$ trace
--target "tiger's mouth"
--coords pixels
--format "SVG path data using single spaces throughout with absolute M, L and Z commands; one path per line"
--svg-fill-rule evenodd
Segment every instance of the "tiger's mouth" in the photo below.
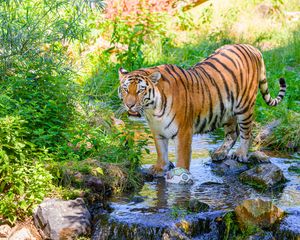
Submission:
M 128 115 L 130 116 L 137 117 L 141 117 L 141 114 L 139 112 L 131 111 L 133 110 L 128 110 Z

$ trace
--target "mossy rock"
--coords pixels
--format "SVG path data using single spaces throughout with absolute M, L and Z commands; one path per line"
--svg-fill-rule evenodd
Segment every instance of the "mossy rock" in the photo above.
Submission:
M 259 165 L 240 174 L 239 178 L 242 182 L 250 185 L 258 189 L 264 189 L 273 188 L 281 184 L 286 181 L 286 180 L 281 169 L 275 165 L 271 163 L 267 164 L 265 164 Z

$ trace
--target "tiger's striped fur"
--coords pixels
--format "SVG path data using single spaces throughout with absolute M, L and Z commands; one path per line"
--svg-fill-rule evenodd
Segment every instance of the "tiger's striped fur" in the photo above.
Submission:
M 158 172 L 168 169 L 168 139 L 174 139 L 176 144 L 176 153 L 177 167 L 182 167 L 189 170 L 191 154 L 192 134 L 209 132 L 220 126 L 224 126 L 225 134 L 224 142 L 212 155 L 213 160 L 224 160 L 240 135 L 240 145 L 231 157 L 242 162 L 247 161 L 247 154 L 250 142 L 254 106 L 257 94 L 258 87 L 266 103 L 270 106 L 275 106 L 283 99 L 286 89 L 285 81 L 282 77 L 279 81 L 280 85 L 279 95 L 274 99 L 271 98 L 268 88 L 265 66 L 262 55 L 257 49 L 252 46 L 244 44 L 227 45 L 220 48 L 207 58 L 186 70 L 178 66 L 167 64 L 154 67 L 136 70 L 129 73 L 123 69 L 119 70 L 120 82 L 119 95 L 129 113 L 133 115 L 144 114 L 154 137 L 158 158 L 152 171 Z

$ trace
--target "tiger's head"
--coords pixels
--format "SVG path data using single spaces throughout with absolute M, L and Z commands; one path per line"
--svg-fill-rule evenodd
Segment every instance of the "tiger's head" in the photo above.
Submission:
M 156 100 L 156 85 L 161 77 L 160 72 L 154 72 L 148 75 L 145 73 L 142 74 L 138 72 L 129 72 L 122 68 L 119 68 L 119 74 L 120 86 L 118 92 L 120 99 L 122 99 L 124 106 L 130 116 L 140 117 L 144 110 L 156 107 L 155 106 Z

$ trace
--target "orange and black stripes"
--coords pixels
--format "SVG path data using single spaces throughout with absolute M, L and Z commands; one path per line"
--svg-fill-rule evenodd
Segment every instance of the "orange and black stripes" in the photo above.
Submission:
M 248 150 L 251 134 L 253 113 L 258 87 L 265 101 L 270 106 L 277 106 L 282 100 L 286 91 L 286 84 L 283 78 L 279 78 L 280 90 L 278 96 L 273 99 L 270 95 L 266 78 L 265 65 L 261 53 L 254 47 L 244 44 L 236 44 L 221 47 L 208 57 L 189 69 L 184 69 L 175 65 L 167 64 L 145 69 L 138 70 L 128 73 L 123 71 L 120 78 L 121 84 L 119 93 L 124 101 L 124 105 L 130 106 L 135 98 L 135 106 L 128 112 L 144 111 L 154 136 L 159 136 L 164 139 L 177 139 L 178 144 L 186 145 L 185 143 L 191 141 L 191 134 L 208 132 L 222 125 L 225 125 L 225 138 L 224 143 L 213 157 L 219 158 L 234 145 L 238 136 L 241 136 L 241 145 L 236 152 L 237 159 L 244 159 Z M 178 156 L 184 156 L 183 161 L 188 161 L 189 157 L 180 152 L 184 151 L 188 155 L 190 149 L 185 150 L 179 147 Z M 180 162 L 179 165 L 188 166 L 187 162 Z M 137 94 L 147 88 L 141 97 Z M 134 85 L 131 89 L 128 85 Z

